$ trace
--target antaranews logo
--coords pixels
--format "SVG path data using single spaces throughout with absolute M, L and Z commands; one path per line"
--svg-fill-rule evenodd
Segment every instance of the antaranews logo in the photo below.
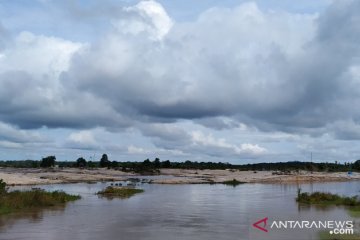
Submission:
M 254 223 L 253 226 L 254 227 L 262 231 L 267 232 L 269 231 L 266 228 L 267 223 L 268 219 L 268 217 L 266 217 Z
M 270 229 L 324 229 L 329 230 L 329 233 L 332 234 L 347 235 L 354 234 L 354 222 L 349 220 L 347 221 L 338 221 L 334 220 L 318 221 L 310 221 L 304 220 L 300 221 L 294 220 L 289 220 L 269 221 L 268 217 L 259 220 L 255 222 L 252 226 L 256 229 L 265 232 L 269 232 L 268 226 L 270 226 Z

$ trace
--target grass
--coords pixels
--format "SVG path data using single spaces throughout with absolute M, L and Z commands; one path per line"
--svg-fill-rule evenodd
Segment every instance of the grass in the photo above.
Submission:
M 125 198 L 129 198 L 134 195 L 140 193 L 144 192 L 144 190 L 140 189 L 125 187 L 117 187 L 109 186 L 103 190 L 98 192 L 97 194 L 100 195 L 107 197 L 114 197 Z
M 311 193 L 313 194 L 305 193 L 301 193 L 299 190 L 296 200 L 297 202 L 307 204 L 331 205 L 338 205 L 354 207 L 360 207 L 360 202 L 357 197 L 357 196 L 350 197 L 342 196 L 336 194 L 317 192 Z
M 68 202 L 77 200 L 81 198 L 79 195 L 70 195 L 62 191 L 57 191 L 49 192 L 39 189 L 34 190 L 26 191 L 19 191 L 7 192 L 0 194 L 0 214 L 6 214 L 14 212 L 23 211 L 33 209 L 62 205 Z
M 342 196 L 335 194 L 327 193 L 315 192 L 311 194 L 307 193 L 301 193 L 301 191 L 299 188 L 298 195 L 296 201 L 300 203 L 307 204 L 324 205 L 326 206 L 331 205 L 335 205 L 339 206 L 339 205 L 348 207 L 349 216 L 359 218 L 360 216 L 360 201 L 357 196 L 350 197 Z
M 341 235 L 339 234 L 333 235 L 328 232 L 328 231 L 324 231 L 319 233 L 319 239 L 322 240 L 360 240 L 360 235 L 358 234 L 345 234 Z
M 234 187 L 241 184 L 243 184 L 246 182 L 242 182 L 235 179 L 231 180 L 230 180 L 222 182 L 223 184 L 231 186 L 235 186 Z
M 352 207 L 348 210 L 349 214 L 351 217 L 360 218 L 360 206 L 356 206 L 358 207 Z

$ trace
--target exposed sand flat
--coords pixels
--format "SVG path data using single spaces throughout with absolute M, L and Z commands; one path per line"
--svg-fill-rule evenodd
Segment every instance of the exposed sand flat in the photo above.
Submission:
M 182 183 L 205 183 L 209 182 L 218 183 L 235 179 L 240 182 L 257 183 L 282 183 L 305 182 L 349 181 L 354 180 L 360 180 L 360 173 L 354 173 L 350 176 L 345 172 L 328 173 L 324 172 L 308 172 L 302 171 L 298 173 L 294 173 L 287 175 L 274 175 L 272 171 L 260 171 L 254 172 L 254 171 L 220 170 L 192 170 L 170 169 L 161 169 L 161 175 L 171 175 L 175 178 L 165 179 L 158 179 L 153 181 L 153 183 L 171 184 Z
M 24 185 L 47 184 L 61 183 L 84 182 L 109 181 L 123 181 L 134 174 L 114 170 L 102 169 L 96 169 L 92 170 L 72 168 L 60 169 L 29 169 L 7 168 L 0 168 L 0 179 L 3 179 L 7 184 L 14 185 Z
M 354 173 L 350 176 L 345 172 L 330 173 L 318 172 L 311 173 L 307 172 L 294 173 L 286 175 L 274 175 L 272 171 L 260 171 L 256 172 L 252 171 L 222 170 L 195 170 L 173 169 L 161 169 L 161 176 L 153 176 L 151 182 L 157 184 L 189 184 L 212 183 L 219 183 L 235 179 L 240 182 L 257 183 L 285 183 L 308 182 L 348 181 L 355 180 L 360 180 L 360 173 Z M 131 178 L 136 178 L 138 175 L 115 170 L 103 169 L 96 169 L 92 170 L 72 168 L 60 169 L 26 169 L 4 168 L 0 168 L 0 179 L 11 185 L 26 185 L 47 184 L 62 183 L 85 182 L 108 181 L 122 181 Z

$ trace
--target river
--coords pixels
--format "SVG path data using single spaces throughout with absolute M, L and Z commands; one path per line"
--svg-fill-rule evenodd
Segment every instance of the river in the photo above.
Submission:
M 82 199 L 72 203 L 68 203 L 65 207 L 4 216 L 0 217 L 0 240 L 62 240 L 66 239 L 77 240 L 111 240 L 115 239 L 128 240 L 229 240 L 255 239 L 298 240 L 318 239 L 318 229 L 270 229 L 269 223 L 273 221 L 288 220 L 334 220 L 338 221 L 353 220 L 348 214 L 347 210 L 342 207 L 332 207 L 324 208 L 300 206 L 295 202 L 298 186 L 304 191 L 326 191 L 351 196 L 360 194 L 360 182 L 351 182 L 303 184 L 299 185 L 289 184 L 245 184 L 234 187 L 223 185 L 173 185 L 139 184 L 145 191 L 128 199 L 109 199 L 98 197 L 95 193 L 111 183 L 85 184 L 87 183 L 38 186 L 47 190 L 61 190 L 74 194 L 81 194 Z M 267 233 L 252 227 L 253 222 L 268 217 Z M 358 228 L 358 219 L 355 227 Z

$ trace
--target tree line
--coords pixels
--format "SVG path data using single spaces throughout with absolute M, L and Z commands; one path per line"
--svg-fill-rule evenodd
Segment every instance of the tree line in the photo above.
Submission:
M 130 171 L 142 173 L 156 173 L 161 168 L 192 169 L 202 170 L 203 169 L 217 169 L 221 170 L 228 169 L 244 171 L 260 171 L 264 170 L 269 171 L 298 171 L 302 170 L 307 171 L 333 172 L 360 171 L 360 160 L 358 160 L 353 163 L 345 163 L 333 162 L 335 163 L 323 162 L 319 163 L 294 161 L 269 163 L 239 164 L 233 164 L 221 162 L 200 162 L 187 160 L 183 162 L 174 162 L 169 160 L 161 161 L 158 157 L 153 160 L 147 159 L 141 162 L 133 162 L 129 161 L 125 162 L 110 160 L 107 154 L 103 154 L 99 160 L 100 161 L 89 161 L 82 157 L 79 158 L 75 161 L 56 161 L 56 156 L 48 156 L 39 160 L 7 161 L 0 161 L 0 167 L 31 168 L 45 168 L 56 167 L 65 168 L 69 167 L 88 168 L 108 168 L 125 171 Z

